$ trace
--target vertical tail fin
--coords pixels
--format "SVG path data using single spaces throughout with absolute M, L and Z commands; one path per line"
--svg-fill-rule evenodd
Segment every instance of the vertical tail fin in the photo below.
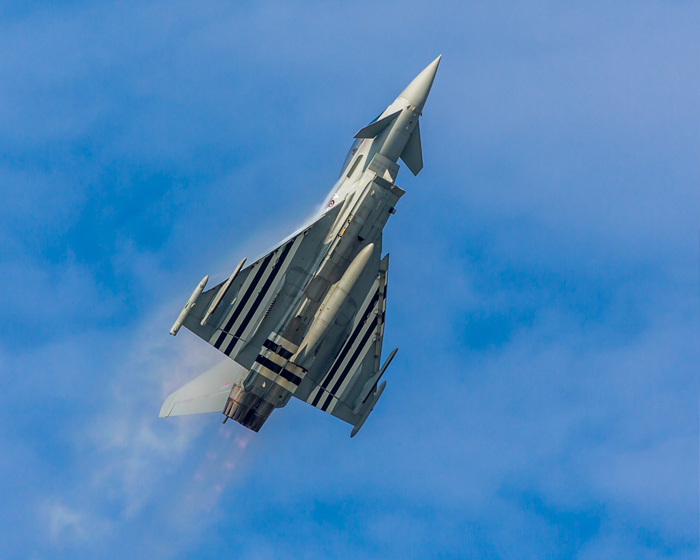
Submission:
M 160 412 L 160 417 L 216 412 L 222 412 L 227 401 L 230 392 L 234 385 L 239 384 L 248 372 L 245 368 L 234 361 L 228 358 L 211 368 L 173 393 L 165 400 Z

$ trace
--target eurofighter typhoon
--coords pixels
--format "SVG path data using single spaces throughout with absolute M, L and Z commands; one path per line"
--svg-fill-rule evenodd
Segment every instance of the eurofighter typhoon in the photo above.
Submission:
M 375 120 L 357 132 L 338 179 L 318 216 L 250 265 L 241 260 L 227 280 L 204 292 L 208 275 L 198 284 L 169 333 L 176 336 L 182 325 L 223 353 L 227 358 L 169 396 L 161 408 L 161 417 L 218 411 L 257 433 L 273 411 L 295 397 L 352 425 L 351 438 L 361 429 L 385 389 L 386 381 L 378 384 L 398 349 L 394 349 L 380 368 L 385 318 L 389 255 L 382 257 L 382 230 L 405 191 L 395 184 L 400 158 L 415 176 L 423 167 L 419 121 L 440 61 L 438 56 L 408 86 Z

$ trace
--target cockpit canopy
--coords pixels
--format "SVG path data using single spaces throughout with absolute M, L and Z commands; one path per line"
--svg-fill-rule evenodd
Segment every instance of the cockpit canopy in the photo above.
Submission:
M 357 138 L 353 143 L 346 157 L 341 170 L 339 177 L 342 177 L 351 162 L 353 157 L 356 153 L 362 143 L 363 139 Z M 377 121 L 381 117 L 383 113 L 378 114 L 368 125 L 368 126 Z
M 343 176 L 351 162 L 353 157 L 357 152 L 362 141 L 362 139 L 356 139 L 353 143 L 349 151 L 348 152 L 342 167 L 339 177 Z

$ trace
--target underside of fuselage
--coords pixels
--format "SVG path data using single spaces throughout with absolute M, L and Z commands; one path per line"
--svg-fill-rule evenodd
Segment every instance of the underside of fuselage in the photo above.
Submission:
M 382 245 L 382 230 L 403 192 L 400 188 L 370 172 L 340 202 L 336 218 L 326 234 L 323 257 L 303 284 L 303 288 L 289 304 L 290 313 L 284 313 L 284 306 L 275 300 L 258 328 L 260 332 L 273 332 L 271 338 L 251 344 L 236 357 L 239 363 L 252 361 L 249 373 L 243 382 L 232 390 L 223 414 L 257 432 L 274 409 L 285 405 L 292 395 L 309 402 L 322 409 L 327 408 L 343 394 L 353 392 L 350 373 L 359 368 L 384 322 L 376 320 L 379 298 L 368 297 L 379 274 Z M 328 317 L 328 304 L 357 257 L 363 250 L 370 253 L 342 303 Z M 281 286 L 280 293 L 286 300 L 300 283 L 297 269 Z M 303 352 L 315 325 L 324 324 L 323 338 L 310 351 Z M 352 337 L 352 343 L 343 357 L 343 364 L 334 364 L 343 347 Z M 372 365 L 375 372 L 379 364 Z

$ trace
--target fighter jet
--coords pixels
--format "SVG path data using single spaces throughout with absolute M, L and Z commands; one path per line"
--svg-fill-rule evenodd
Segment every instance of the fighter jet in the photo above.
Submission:
M 427 66 L 377 118 L 359 131 L 343 165 L 340 176 L 317 215 L 304 226 L 247 267 L 243 258 L 227 280 L 204 292 L 208 275 L 198 284 L 169 333 L 175 336 L 183 326 L 227 356 L 223 361 L 170 395 L 161 408 L 160 417 L 222 411 L 225 422 L 230 418 L 257 433 L 274 410 L 285 406 L 293 396 L 352 425 L 351 437 L 356 436 L 385 390 L 386 381 L 379 382 L 398 349 L 394 349 L 380 368 L 386 308 L 389 255 L 382 256 L 382 231 L 405 191 L 395 184 L 400 159 L 415 176 L 423 167 L 419 120 L 440 62 L 440 56 Z

